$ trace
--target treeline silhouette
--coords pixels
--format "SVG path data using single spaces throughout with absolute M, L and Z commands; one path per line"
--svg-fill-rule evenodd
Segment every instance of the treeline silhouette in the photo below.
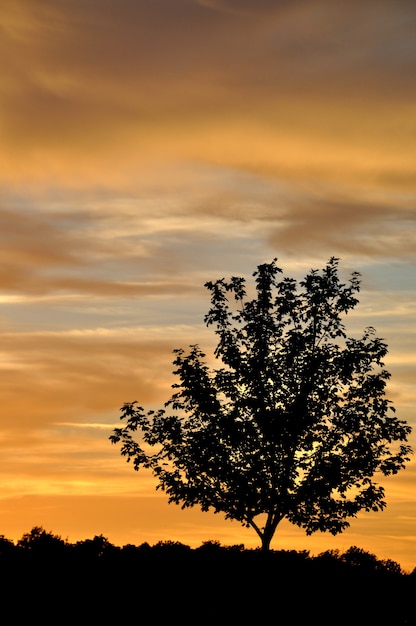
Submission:
M 301 624 L 405 625 L 416 624 L 416 568 L 410 573 L 404 572 L 398 562 L 381 559 L 353 545 L 343 553 L 333 549 L 312 557 L 308 551 L 274 550 L 266 553 L 240 545 L 222 546 L 218 541 L 208 541 L 196 548 L 174 541 L 160 541 L 152 546 L 148 544 L 115 546 L 103 535 L 72 543 L 40 527 L 35 527 L 15 543 L 0 534 L 0 563 L 2 611 L 11 610 L 12 623 L 22 623 L 28 619 L 41 618 L 43 623 L 59 624 L 70 623 L 84 624 L 141 622 L 148 619 L 157 626 L 168 619 L 186 624 L 260 624 L 264 622 L 275 624 Z

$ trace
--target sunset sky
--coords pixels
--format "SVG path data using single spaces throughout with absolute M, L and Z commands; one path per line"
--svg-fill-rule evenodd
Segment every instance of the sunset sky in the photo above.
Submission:
M 362 273 L 361 301 L 349 319 L 348 333 L 358 335 L 370 324 L 389 345 L 386 367 L 393 374 L 387 390 L 399 416 L 416 427 L 416 3 L 405 0 L 50 0 L 2 0 L 0 20 L 0 239 L 0 397 L 0 533 L 15 541 L 37 524 L 73 542 L 102 534 L 117 545 L 173 539 L 195 547 L 207 540 L 258 546 L 255 533 L 217 515 L 171 506 L 150 475 L 135 473 L 108 440 L 124 402 L 136 400 L 148 408 L 161 405 L 171 394 L 173 349 L 195 343 L 210 352 L 216 339 L 202 321 L 210 300 L 204 282 L 233 275 L 250 277 L 257 265 L 276 258 L 287 276 L 301 277 L 312 268 L 322 268 L 331 256 L 339 257 L 341 274 L 347 280 L 352 270 Z M 283 522 L 271 547 L 319 551 L 356 545 L 381 557 L 397 560 L 407 571 L 416 567 L 416 458 L 403 473 L 384 481 L 388 506 L 383 513 L 359 515 L 343 535 L 316 534 L 307 538 L 303 531 Z M 416 428 L 409 441 L 416 450 Z

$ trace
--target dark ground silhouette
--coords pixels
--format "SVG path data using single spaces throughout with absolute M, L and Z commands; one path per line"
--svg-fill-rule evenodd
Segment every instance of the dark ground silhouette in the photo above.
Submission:
M 10 623 L 20 624 L 39 619 L 45 624 L 123 624 L 148 622 L 156 626 L 167 621 L 185 624 L 247 624 L 300 625 L 307 624 L 368 626 L 383 625 L 416 626 L 416 570 L 406 574 L 395 561 L 377 559 L 374 555 L 353 546 L 344 553 L 329 551 L 313 557 L 306 551 L 276 550 L 266 554 L 258 550 L 249 550 L 240 545 L 225 547 L 214 541 L 206 542 L 194 550 L 179 542 L 164 541 L 151 546 L 146 543 L 139 545 L 114 546 L 102 535 L 72 544 L 37 526 L 15 543 L 0 535 L 0 576 L 2 613 L 10 616 Z

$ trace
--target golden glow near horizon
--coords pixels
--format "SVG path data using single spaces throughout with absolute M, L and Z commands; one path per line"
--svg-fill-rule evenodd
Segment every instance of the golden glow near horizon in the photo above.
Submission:
M 226 275 L 250 275 L 258 264 L 277 256 L 285 274 L 301 276 L 312 267 L 322 267 L 330 256 L 340 256 L 342 272 L 360 271 L 363 279 L 360 303 L 350 319 L 352 333 L 372 324 L 390 346 L 386 364 L 392 375 L 388 390 L 399 415 L 415 426 L 415 249 L 416 150 L 414 6 L 406 0 L 371 2 L 244 0 L 74 0 L 15 0 L 2 7 L 0 129 L 0 333 L 1 404 L 0 437 L 0 533 L 16 540 L 36 524 L 74 541 L 102 533 L 117 544 L 173 539 L 195 546 L 208 539 L 257 546 L 255 534 L 218 516 L 168 505 L 150 475 L 137 475 L 107 439 L 125 401 L 137 400 L 145 406 L 160 406 L 170 395 L 172 349 L 197 342 L 209 350 L 215 338 L 202 324 L 209 302 L 204 283 Z M 385 482 L 388 508 L 381 514 L 361 514 L 344 534 L 308 536 L 284 523 L 272 547 L 319 550 L 356 545 L 412 569 L 416 566 L 416 466 L 414 460 L 405 471 Z

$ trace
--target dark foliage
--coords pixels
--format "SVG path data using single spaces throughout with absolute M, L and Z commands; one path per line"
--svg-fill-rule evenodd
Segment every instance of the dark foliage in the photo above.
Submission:
M 389 560 L 383 561 L 355 546 L 343 553 L 328 551 L 313 557 L 306 551 L 283 550 L 266 552 L 246 549 L 242 545 L 222 546 L 216 541 L 207 541 L 195 549 L 176 541 L 161 541 L 152 546 L 147 543 L 118 547 L 113 545 L 102 535 L 72 544 L 37 526 L 15 544 L 1 535 L 0 542 L 0 579 L 3 613 L 13 617 L 12 623 L 41 620 L 42 624 L 72 623 L 83 624 L 140 622 L 150 620 L 155 624 L 178 621 L 182 624 L 209 623 L 261 623 L 272 616 L 275 624 L 291 624 L 318 623 L 325 626 L 410 625 L 415 617 L 414 598 L 416 590 L 416 575 L 402 572 L 399 564 Z

